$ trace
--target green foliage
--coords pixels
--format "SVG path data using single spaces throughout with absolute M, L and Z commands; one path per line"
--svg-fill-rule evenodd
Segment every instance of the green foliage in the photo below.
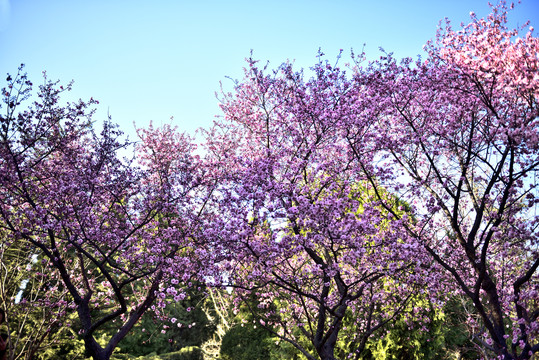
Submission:
M 401 316 L 392 327 L 386 330 L 385 334 L 378 338 L 374 337 L 370 340 L 362 357 L 365 360 L 397 360 L 402 359 L 419 360 L 438 359 L 443 360 L 476 359 L 480 356 L 474 351 L 467 330 L 464 326 L 464 317 L 463 308 L 456 299 L 451 299 L 441 312 L 432 308 L 423 322 L 406 320 L 405 316 Z M 417 302 L 426 302 L 417 298 L 415 304 L 425 306 Z
M 266 329 L 256 324 L 255 317 L 251 311 L 257 308 L 258 303 L 255 296 L 251 294 L 240 307 L 235 316 L 229 321 L 233 324 L 223 337 L 221 345 L 220 356 L 223 360 L 255 360 L 270 359 L 271 333 Z M 233 309 L 229 309 L 229 314 L 233 313 Z
M 78 360 L 87 359 L 85 351 L 84 342 L 78 335 L 76 331 L 77 327 L 76 322 L 77 318 L 75 314 L 71 314 L 68 321 L 70 326 L 63 331 L 60 331 L 55 334 L 57 341 L 45 349 L 42 353 L 36 354 L 38 359 L 48 360 L 51 359 L 69 359 Z
M 155 351 L 146 355 L 140 356 L 135 356 L 128 354 L 116 354 L 111 357 L 111 360 L 201 360 L 203 359 L 201 351 L 199 347 L 194 346 L 182 348 L 181 350 L 158 355 Z
M 182 359 L 196 358 L 195 352 L 200 354 L 200 346 L 211 337 L 215 329 L 215 324 L 209 320 L 204 310 L 205 296 L 198 288 L 188 288 L 188 295 L 185 300 L 177 303 L 171 303 L 164 310 L 159 318 L 152 313 L 146 313 L 134 328 L 119 344 L 115 354 L 128 354 L 135 357 L 146 356 L 153 354 L 175 354 L 182 351 Z M 184 349 L 195 349 L 199 350 L 192 350 L 187 354 Z M 163 320 L 164 316 L 169 320 Z M 174 318 L 174 323 L 170 320 Z
M 480 355 L 470 338 L 470 334 L 467 327 L 465 326 L 467 317 L 463 303 L 464 299 L 457 297 L 453 297 L 444 305 L 444 321 L 441 327 L 445 342 L 445 349 L 447 354 L 452 354 L 453 358 L 464 359 L 468 359 L 470 360 L 480 358 Z
M 224 360 L 279 360 L 283 359 L 298 360 L 304 360 L 305 356 L 289 342 L 281 340 L 270 331 L 258 323 L 256 312 L 258 302 L 253 294 L 248 299 L 244 299 L 244 303 L 240 307 L 238 313 L 230 320 L 234 325 L 227 331 L 222 341 L 220 354 L 220 358 Z M 293 329 L 294 335 L 305 348 L 309 348 L 311 345 L 309 340 L 302 335 L 299 329 Z M 276 308 L 280 308 L 277 298 L 274 302 Z
M 439 321 L 435 321 L 429 325 L 427 331 L 411 328 L 404 320 L 398 320 L 391 330 L 384 336 L 369 343 L 365 352 L 364 359 L 396 360 L 401 359 L 419 360 L 428 359 L 440 359 L 444 358 L 444 340 Z
M 251 323 L 245 324 L 236 324 L 228 331 L 223 339 L 221 347 L 221 356 L 223 360 L 261 360 L 270 359 L 271 335 L 268 331 Z

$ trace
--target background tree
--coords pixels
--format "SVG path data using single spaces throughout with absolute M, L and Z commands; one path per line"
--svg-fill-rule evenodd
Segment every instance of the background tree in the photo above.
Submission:
M 409 234 L 420 241 L 429 254 L 452 278 L 456 288 L 472 302 L 485 331 L 474 340 L 490 353 L 508 359 L 528 359 L 539 351 L 538 269 L 539 265 L 536 206 L 537 202 L 536 178 L 539 162 L 538 131 L 539 43 L 531 31 L 519 39 L 520 30 L 509 30 L 506 26 L 508 9 L 502 1 L 486 19 L 478 19 L 472 13 L 472 22 L 459 31 L 453 31 L 449 25 L 439 31 L 436 40 L 427 45 L 428 56 L 426 61 L 405 59 L 399 65 L 390 54 L 365 69 L 358 67 L 355 77 L 358 90 L 357 102 L 364 109 L 363 113 L 347 122 L 350 153 L 357 161 L 358 172 L 368 177 L 374 189 L 388 190 L 413 204 L 417 222 L 401 222 Z M 382 205 L 397 218 L 402 217 L 393 210 L 394 202 L 379 196 Z M 369 140 L 361 134 L 369 126 Z M 365 153 L 376 154 L 375 161 Z
M 119 141 L 120 132 L 107 120 L 100 135 L 93 130 L 91 105 L 98 103 L 93 99 L 60 105 L 60 95 L 69 88 L 47 80 L 39 88 L 38 99 L 24 111 L 16 112 L 20 105 L 30 96 L 32 84 L 21 71 L 15 77 L 7 76 L 7 86 L 2 92 L 4 114 L 0 116 L 0 213 L 2 230 L 9 234 L 3 248 L 15 245 L 37 249 L 43 255 L 43 265 L 49 268 L 48 275 L 57 277 L 59 294 L 66 290 L 74 303 L 86 351 L 96 360 L 109 358 L 118 343 L 153 304 L 157 306 L 156 313 L 170 301 L 183 299 L 184 295 L 178 283 L 190 281 L 198 264 L 197 255 L 204 251 L 204 245 L 197 242 L 197 223 L 203 211 L 203 193 L 198 158 L 192 154 L 194 148 L 189 138 L 169 127 L 140 131 L 143 145 L 138 148 L 140 169 L 128 160 L 119 158 L 118 152 L 126 150 L 129 144 Z M 106 324 L 116 324 L 117 331 L 107 339 L 104 347 L 98 343 Z M 205 276 L 201 270 L 196 275 Z
M 403 215 L 404 206 L 400 205 L 400 219 L 393 222 L 391 213 L 380 207 L 371 186 L 358 177 L 352 166 L 340 124 L 359 111 L 349 99 L 353 84 L 341 73 L 326 70 L 326 63 L 320 62 L 314 69 L 315 77 L 304 81 L 302 72 L 294 72 L 288 63 L 271 73 L 250 59 L 244 80 L 237 83 L 233 94 L 224 94 L 222 106 L 224 117 L 208 134 L 208 151 L 213 154 L 214 165 L 223 172 L 220 191 L 223 219 L 216 223 L 211 236 L 222 240 L 222 253 L 229 254 L 229 261 L 223 268 L 240 297 L 255 295 L 263 312 L 257 311 L 259 324 L 275 331 L 276 336 L 294 345 L 307 358 L 334 359 L 336 346 L 348 308 L 356 315 L 356 332 L 352 334 L 350 354 L 358 359 L 368 339 L 376 330 L 393 321 L 406 305 L 412 294 L 425 281 L 435 281 L 427 263 L 419 264 L 414 261 L 422 251 L 406 233 L 399 230 L 400 223 L 413 220 Z M 297 340 L 295 328 L 311 343 L 308 347 Z

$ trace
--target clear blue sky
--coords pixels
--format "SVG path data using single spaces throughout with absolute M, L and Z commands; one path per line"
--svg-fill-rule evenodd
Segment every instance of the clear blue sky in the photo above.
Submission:
M 341 48 L 347 56 L 351 47 L 360 52 L 364 43 L 368 58 L 378 57 L 380 46 L 400 57 L 422 55 L 422 44 L 435 36 L 438 21 L 448 16 L 456 27 L 462 22 L 468 23 L 470 10 L 482 18 L 490 11 L 486 0 L 368 0 L 332 0 L 200 1 L 41 0 L 0 0 L 0 75 L 16 72 L 18 64 L 25 63 L 27 71 L 35 84 L 40 82 L 41 71 L 46 70 L 50 79 L 59 79 L 65 83 L 75 79 L 74 89 L 70 96 L 83 99 L 93 97 L 100 101 L 98 117 L 104 118 L 109 110 L 113 119 L 133 139 L 133 121 L 140 127 L 147 126 L 151 119 L 155 124 L 168 123 L 171 116 L 180 129 L 193 132 L 197 127 L 208 127 L 219 110 L 214 94 L 221 80 L 228 88 L 232 84 L 224 77 L 241 78 L 245 59 L 253 48 L 255 58 L 269 61 L 273 67 L 288 59 L 295 60 L 297 67 L 308 67 L 315 63 L 319 47 L 333 60 Z M 539 0 L 524 0 L 509 16 L 513 26 L 529 20 L 539 30 Z

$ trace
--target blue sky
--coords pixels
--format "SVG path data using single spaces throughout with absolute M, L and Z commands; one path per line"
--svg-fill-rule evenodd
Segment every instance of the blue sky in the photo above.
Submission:
M 191 133 L 198 127 L 208 127 L 219 112 L 215 91 L 219 90 L 219 81 L 230 89 L 231 83 L 226 77 L 241 78 L 245 59 L 253 49 L 255 59 L 268 60 L 274 68 L 287 59 L 294 60 L 297 67 L 308 67 L 315 63 L 318 49 L 322 49 L 329 59 L 334 59 L 340 49 L 344 49 L 345 61 L 352 47 L 359 53 L 364 45 L 368 58 L 373 59 L 380 55 L 378 48 L 382 47 L 400 57 L 421 55 L 423 43 L 434 37 L 439 20 L 448 16 L 456 28 L 462 22 L 468 23 L 470 10 L 482 18 L 490 11 L 486 0 L 423 0 L 419 1 L 389 0 L 340 0 L 192 1 L 152 1 L 0 0 L 0 74 L 15 73 L 19 63 L 26 63 L 26 70 L 35 84 L 40 83 L 41 71 L 46 70 L 50 79 L 59 79 L 64 83 L 75 80 L 74 88 L 69 96 L 75 99 L 94 97 L 100 101 L 96 119 L 105 117 L 108 110 L 113 120 L 134 139 L 134 121 L 138 127 L 147 126 L 151 120 L 157 125 L 170 122 Z M 539 29 L 539 0 L 524 0 L 510 15 L 510 22 L 514 25 L 530 20 L 532 25 Z

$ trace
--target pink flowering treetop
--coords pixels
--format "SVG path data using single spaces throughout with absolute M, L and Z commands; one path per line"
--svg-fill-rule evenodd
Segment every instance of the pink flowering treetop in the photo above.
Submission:
M 128 143 L 119 142 L 120 131 L 107 120 L 100 134 L 95 133 L 89 108 L 97 101 L 68 103 L 63 106 L 59 103 L 62 92 L 71 89 L 47 80 L 39 88 L 37 100 L 23 112 L 17 110 L 30 95 L 32 84 L 20 70 L 16 77 L 8 76 L 6 88 L 2 89 L 2 112 L 0 121 L 0 225 L 8 234 L 6 246 L 22 243 L 40 253 L 51 274 L 57 277 L 69 295 L 66 299 L 78 315 L 81 336 L 84 340 L 87 353 L 95 359 L 108 359 L 116 346 L 149 307 L 156 305 L 157 313 L 168 301 L 181 300 L 183 296 L 177 284 L 188 282 L 198 263 L 195 248 L 203 249 L 196 235 L 203 210 L 202 178 L 190 139 L 168 127 L 140 131 L 142 142 L 137 147 L 140 167 L 118 156 L 118 152 L 128 150 Z M 96 335 L 105 324 L 118 327 L 104 348 L 96 342 Z
M 392 192 L 413 205 L 417 222 L 401 222 L 409 235 L 419 240 L 430 255 L 452 277 L 455 288 L 468 297 L 483 322 L 472 325 L 484 334 L 475 340 L 478 345 L 494 356 L 507 359 L 528 359 L 539 351 L 539 261 L 536 207 L 538 203 L 536 177 L 539 164 L 539 114 L 538 41 L 530 31 L 520 39 L 518 30 L 507 30 L 506 25 L 507 7 L 502 3 L 485 19 L 478 19 L 472 14 L 472 22 L 460 31 L 454 31 L 448 26 L 439 32 L 435 41 L 428 44 L 428 59 L 414 63 L 408 59 L 399 64 L 389 55 L 364 69 L 358 67 L 355 77 L 362 113 L 348 123 L 348 141 L 359 172 L 369 179 L 371 186 Z M 356 131 L 363 131 L 366 120 L 371 123 L 369 145 L 365 145 L 365 136 L 357 136 Z M 392 210 L 394 204 L 380 198 L 384 208 L 400 220 L 401 216 Z M 375 163 L 365 152 L 376 152 Z
M 222 105 L 224 116 L 208 133 L 208 149 L 217 168 L 221 169 L 220 206 L 221 220 L 214 223 L 213 236 L 222 240 L 222 254 L 228 254 L 228 261 L 221 263 L 238 298 L 242 300 L 255 293 L 259 307 L 253 310 L 261 325 L 273 331 L 276 336 L 291 343 L 309 359 L 335 359 L 336 343 L 345 332 L 351 345 L 346 356 L 358 359 L 370 335 L 395 319 L 427 281 L 432 281 L 429 264 L 421 261 L 423 250 L 408 233 L 401 231 L 401 223 L 414 221 L 404 210 L 405 204 L 396 202 L 395 212 L 399 214 L 398 220 L 380 205 L 372 187 L 353 167 L 353 158 L 349 157 L 342 124 L 346 119 L 355 118 L 358 111 L 354 99 L 357 94 L 345 73 L 322 62 L 313 68 L 315 76 L 307 81 L 287 63 L 272 73 L 249 60 L 243 81 L 236 84 L 234 93 L 224 94 Z M 350 319 L 355 331 L 343 329 L 344 319 Z M 300 343 L 299 334 L 309 340 L 310 344 Z

